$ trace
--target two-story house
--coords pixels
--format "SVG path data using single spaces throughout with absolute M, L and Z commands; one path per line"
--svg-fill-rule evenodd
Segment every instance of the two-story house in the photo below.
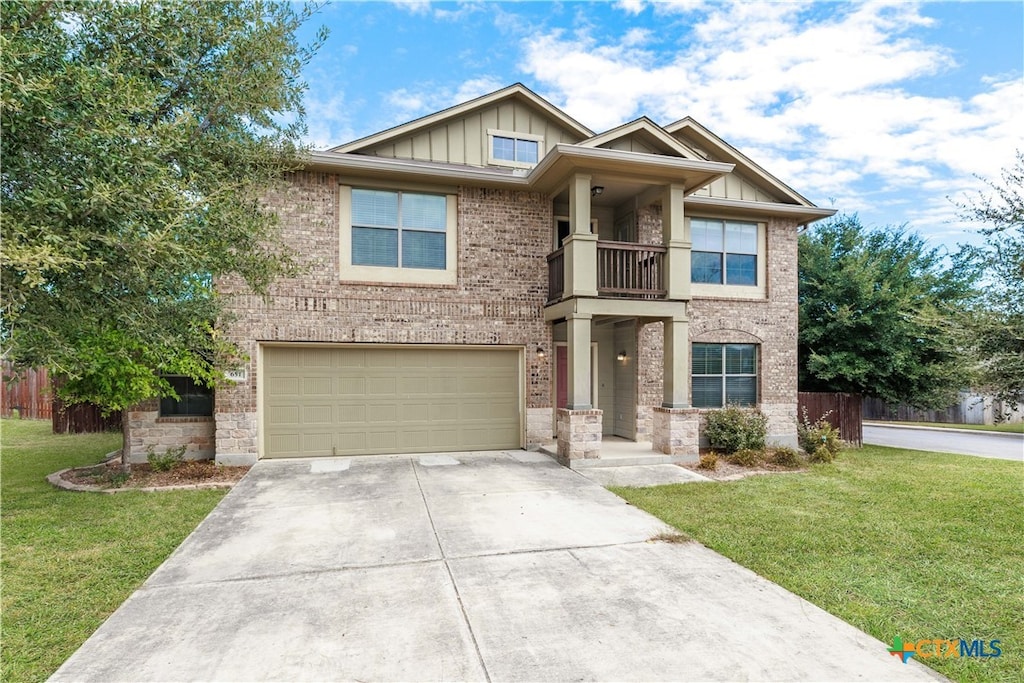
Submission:
M 678 457 L 696 456 L 701 413 L 729 404 L 756 406 L 769 417 L 769 440 L 795 446 L 797 411 L 797 233 L 800 227 L 835 212 L 817 207 L 700 124 L 688 117 L 663 127 L 644 117 L 597 135 L 520 83 L 415 121 L 309 156 L 307 165 L 265 199 L 280 217 L 284 238 L 299 254 L 305 273 L 274 285 L 268 298 L 251 295 L 233 282 L 218 283 L 237 315 L 224 331 L 248 356 L 248 367 L 212 397 L 185 378 L 176 380 L 182 399 L 153 402 L 130 412 L 128 447 L 132 460 L 144 459 L 147 448 L 189 444 L 193 456 L 240 463 L 265 458 L 536 448 L 554 441 L 562 463 L 600 456 L 602 435 L 652 443 L 652 450 Z

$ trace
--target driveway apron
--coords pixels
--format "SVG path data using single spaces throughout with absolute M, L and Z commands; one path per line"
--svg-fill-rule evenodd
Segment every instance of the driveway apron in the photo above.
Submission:
M 516 451 L 259 462 L 194 532 L 52 677 L 53 681 L 334 681 L 490 680 L 497 681 L 634 680 L 932 680 L 939 677 L 917 663 L 890 656 L 886 645 L 699 544 L 651 540 L 670 529 L 596 484 L 540 454 Z

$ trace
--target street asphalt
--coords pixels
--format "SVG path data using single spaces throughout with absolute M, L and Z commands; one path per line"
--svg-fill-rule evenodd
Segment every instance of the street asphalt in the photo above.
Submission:
M 863 443 L 878 445 L 920 450 L 970 455 L 989 458 L 1024 461 L 1024 435 L 926 427 L 881 425 L 877 423 L 865 423 L 863 427 Z
M 432 680 L 541 681 L 770 680 L 774 681 L 937 680 L 938 676 L 912 659 L 905 664 L 881 642 L 697 543 L 675 543 L 655 538 L 672 530 L 581 474 L 561 467 L 540 453 L 512 452 L 258 462 L 198 528 L 50 679 L 56 681 L 419 681 Z M 652 481 L 658 470 L 637 470 L 638 480 Z

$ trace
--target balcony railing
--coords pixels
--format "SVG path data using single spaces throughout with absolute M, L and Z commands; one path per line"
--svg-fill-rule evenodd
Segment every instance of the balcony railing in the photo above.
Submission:
M 606 241 L 597 241 L 597 289 L 600 296 L 642 299 L 662 299 L 667 295 L 664 270 L 666 247 L 659 245 L 654 245 Z M 563 295 L 565 274 L 564 249 L 559 249 L 547 256 L 549 277 L 548 302 L 561 300 Z
M 634 298 L 653 299 L 664 298 L 667 293 L 665 286 L 664 267 L 666 249 L 665 246 L 619 242 L 597 241 L 597 283 L 599 295 Z
M 548 301 L 551 302 L 561 299 L 564 289 L 564 248 L 560 248 L 547 256 L 549 277 L 548 297 Z

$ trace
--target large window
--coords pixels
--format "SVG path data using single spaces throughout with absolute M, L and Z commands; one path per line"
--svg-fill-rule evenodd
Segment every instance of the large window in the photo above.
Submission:
M 691 222 L 692 258 L 691 271 L 691 281 L 695 283 L 756 286 L 758 282 L 758 227 L 756 223 L 701 219 L 693 218 Z
M 757 402 L 757 347 L 752 344 L 700 344 L 694 343 L 691 350 L 692 364 L 692 401 L 695 408 L 716 408 L 728 405 L 751 406 Z
M 446 196 L 440 195 L 352 188 L 352 224 L 351 265 L 442 270 L 446 270 L 446 241 L 447 219 Z
M 160 417 L 200 417 L 213 415 L 213 389 L 204 385 L 196 383 L 192 378 L 181 376 L 164 376 L 178 396 L 177 400 L 171 397 L 160 398 Z

